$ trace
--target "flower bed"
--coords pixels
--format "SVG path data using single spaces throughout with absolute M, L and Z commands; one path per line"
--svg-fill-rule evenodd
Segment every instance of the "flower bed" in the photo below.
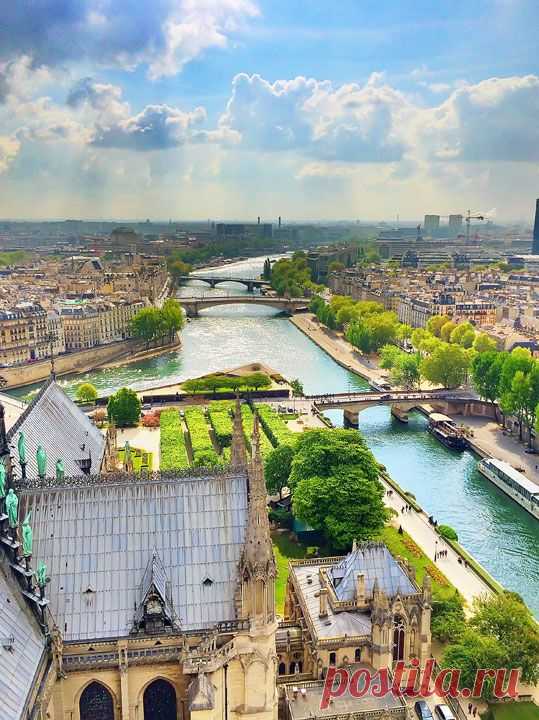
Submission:
M 170 470 L 189 467 L 189 463 L 181 420 L 178 411 L 174 409 L 164 410 L 160 415 L 160 451 L 161 457 L 160 468 L 163 470 Z

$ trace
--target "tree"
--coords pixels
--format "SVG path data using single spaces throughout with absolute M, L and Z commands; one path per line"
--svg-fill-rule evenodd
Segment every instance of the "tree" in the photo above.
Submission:
M 345 265 L 341 262 L 336 260 L 329 263 L 328 270 L 330 272 L 336 272 L 341 271 L 345 269 Z
M 477 671 L 483 668 L 499 668 L 508 667 L 504 665 L 505 653 L 502 644 L 495 638 L 491 636 L 485 636 L 471 628 L 466 628 L 454 643 L 450 644 L 444 652 L 442 662 L 443 668 L 458 668 L 460 672 L 460 687 L 474 688 Z M 494 681 L 488 678 L 483 686 L 482 697 L 487 701 L 492 695 Z
M 401 323 L 398 327 L 397 332 L 397 337 L 400 342 L 408 341 L 411 337 L 413 332 L 413 328 L 409 325 L 405 323 Z
M 494 638 L 503 648 L 505 653 L 504 664 L 499 666 L 480 666 L 490 667 L 521 668 L 523 681 L 530 684 L 535 685 L 539 679 L 539 629 L 530 611 L 522 601 L 510 592 L 496 595 L 482 597 L 477 599 L 474 606 L 474 614 L 470 621 L 471 627 L 485 636 Z
M 505 356 L 500 381 L 500 386 L 499 391 L 501 396 L 506 393 L 511 391 L 511 386 L 515 373 L 520 370 L 526 374 L 530 371 L 533 361 L 530 351 L 526 348 L 516 347 L 510 353 Z
M 531 430 L 534 425 L 536 417 L 536 409 L 539 403 L 539 367 L 534 360 L 530 372 L 525 374 L 522 370 L 517 370 L 513 377 L 510 390 L 504 392 L 501 397 L 500 402 L 502 409 L 505 414 L 511 414 L 516 416 L 519 424 L 519 437 L 522 441 L 522 428 L 527 427 L 529 443 L 531 446 Z
M 476 390 L 480 396 L 493 404 L 499 397 L 501 376 L 504 362 L 507 355 L 493 350 L 487 350 L 484 352 L 480 352 L 474 359 L 471 364 L 472 374 L 472 382 Z
M 393 368 L 398 360 L 402 354 L 402 352 L 397 346 L 393 345 L 384 345 L 380 351 L 380 367 L 384 369 L 389 369 Z
M 495 351 L 497 346 L 495 340 L 491 338 L 485 333 L 480 333 L 476 335 L 474 342 L 474 348 L 477 352 L 482 353 L 489 351 Z
M 94 385 L 88 382 L 77 385 L 76 391 L 76 398 L 79 402 L 86 403 L 94 403 L 98 396 L 98 392 Z
M 182 329 L 185 323 L 184 316 L 180 303 L 175 298 L 168 298 L 163 304 L 161 310 L 161 314 L 164 327 L 168 333 L 169 337 L 172 339 L 178 331 Z
M 118 427 L 124 427 L 137 425 L 139 421 L 141 412 L 141 403 L 135 391 L 128 388 L 122 388 L 109 397 L 107 409 L 109 419 L 114 421 Z
M 256 390 L 262 387 L 269 387 L 271 384 L 271 379 L 266 373 L 262 372 L 256 372 L 250 374 L 246 376 L 242 379 L 244 383 L 247 387 L 252 387 Z
M 345 551 L 350 547 L 354 539 L 366 540 L 379 532 L 384 525 L 386 514 L 383 501 L 384 491 L 378 480 L 372 480 L 365 476 L 360 466 L 334 468 L 332 474 L 324 477 L 315 475 L 301 480 L 295 488 L 293 496 L 293 507 L 294 515 L 322 533 L 333 548 L 338 551 Z
M 447 316 L 441 315 L 435 315 L 430 318 L 427 322 L 427 330 L 431 333 L 437 337 L 440 337 L 440 332 L 443 325 L 447 323 Z
M 172 277 L 175 283 L 179 283 L 180 280 L 189 275 L 193 267 L 190 264 L 186 263 L 179 259 L 171 259 L 168 263 L 168 270 Z
M 440 330 L 440 339 L 448 344 L 450 342 L 450 338 L 453 331 L 456 327 L 456 323 L 450 320 L 447 320 Z
M 304 396 L 304 387 L 302 382 L 297 378 L 290 380 L 290 386 L 292 390 L 294 396 L 299 397 Z
M 455 388 L 460 386 L 465 382 L 468 368 L 469 362 L 466 352 L 463 348 L 457 345 L 451 345 L 447 343 L 441 343 L 434 351 L 431 356 L 423 359 L 421 365 L 421 371 L 424 377 L 430 382 L 436 385 L 441 385 L 445 388 Z
M 267 258 L 264 262 L 263 270 L 262 274 L 262 278 L 269 281 L 271 278 L 271 262 L 269 258 Z
M 266 486 L 269 494 L 279 493 L 279 497 L 282 498 L 282 489 L 287 486 L 291 470 L 292 462 L 294 455 L 294 449 L 291 445 L 285 444 L 281 444 L 269 452 L 264 460 Z
M 391 372 L 391 378 L 393 383 L 409 390 L 417 389 L 420 385 L 421 379 L 421 363 L 420 356 L 416 354 L 401 353 L 394 365 Z
M 150 342 L 159 337 L 162 337 L 166 332 L 161 312 L 155 307 L 146 307 L 138 311 L 132 319 L 130 325 L 134 337 L 139 338 L 145 341 L 147 348 Z
M 471 330 L 475 334 L 473 330 L 473 326 L 468 322 L 461 322 L 453 329 L 450 335 L 449 341 L 453 344 L 459 344 L 463 345 L 462 338 Z

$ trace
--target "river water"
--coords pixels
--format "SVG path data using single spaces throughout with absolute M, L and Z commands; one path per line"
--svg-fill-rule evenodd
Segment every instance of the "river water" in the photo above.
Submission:
M 421 505 L 441 523 L 448 524 L 456 530 L 463 546 L 507 588 L 519 592 L 539 618 L 539 523 L 480 475 L 476 469 L 477 459 L 471 452 L 456 453 L 447 449 L 426 432 L 426 419 L 418 413 L 411 413 L 408 426 L 393 419 L 387 407 L 367 409 L 360 414 L 360 429 L 375 455 L 400 485 L 414 494 Z M 85 380 L 92 382 L 102 393 L 126 385 L 141 388 L 154 384 L 168 383 L 257 361 L 265 363 L 288 378 L 300 378 L 307 393 L 347 391 L 351 388 L 368 388 L 366 381 L 343 369 L 283 317 L 277 316 L 274 310 L 244 305 L 205 309 L 200 317 L 189 322 L 182 333 L 182 349 L 156 358 L 122 367 L 88 373 L 84 376 L 60 381 L 71 394 L 77 384 Z M 199 281 L 192 280 L 181 291 L 182 295 L 246 294 L 246 288 L 236 283 L 222 283 L 214 290 Z M 210 271 L 213 276 L 257 277 L 261 271 L 263 259 L 254 259 Z M 342 424 L 342 413 L 333 410 L 329 415 L 336 424 Z

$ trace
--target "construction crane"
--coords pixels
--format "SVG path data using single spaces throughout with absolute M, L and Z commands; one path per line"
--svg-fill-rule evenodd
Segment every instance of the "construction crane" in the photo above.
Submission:
M 481 214 L 472 215 L 469 209 L 465 218 L 466 226 L 466 244 L 469 245 L 470 235 L 470 222 L 472 219 L 479 220 L 485 220 L 485 216 Z

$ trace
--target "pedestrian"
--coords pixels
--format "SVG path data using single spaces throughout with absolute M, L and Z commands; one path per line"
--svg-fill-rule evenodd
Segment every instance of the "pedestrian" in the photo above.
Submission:
M 472 703 L 470 702 L 468 705 L 468 714 L 471 715 L 473 707 Z
M 405 509 L 404 505 L 401 509 L 401 513 L 404 514 Z
M 478 711 L 477 707 L 474 707 L 473 712 L 472 714 L 474 718 L 477 716 L 477 709 Z
M 403 534 L 403 530 L 401 525 L 400 526 L 399 524 L 398 533 L 402 535 Z

